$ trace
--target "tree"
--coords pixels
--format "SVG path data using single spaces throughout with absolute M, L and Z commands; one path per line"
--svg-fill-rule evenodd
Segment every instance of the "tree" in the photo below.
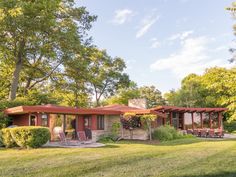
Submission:
M 90 58 L 91 62 L 89 66 L 89 74 L 90 74 L 88 82 L 90 83 L 91 87 L 92 90 L 95 95 L 96 102 L 96 106 L 100 105 L 100 101 L 102 97 L 106 97 L 105 98 L 109 96 L 114 95 L 119 88 L 124 88 L 128 87 L 130 81 L 129 80 L 129 76 L 123 71 L 126 67 L 124 60 L 118 57 L 113 58 L 109 56 L 106 52 L 107 51 L 101 51 L 97 49 L 94 49 L 92 54 Z
M 141 98 L 145 98 L 147 101 L 147 108 L 151 108 L 155 107 L 159 105 L 164 105 L 165 103 L 165 101 L 162 96 L 160 91 L 154 86 L 144 86 L 139 88 L 140 96 Z
M 209 91 L 206 89 L 202 82 L 201 78 L 202 77 L 195 74 L 190 74 L 184 78 L 181 83 L 181 87 L 180 89 L 176 91 L 172 90 L 168 93 L 165 94 L 165 97 L 169 105 L 177 106 L 190 107 L 210 107 L 215 106 L 211 104 L 210 99 Z
M 96 16 L 90 16 L 84 7 L 75 7 L 75 4 L 73 0 L 52 0 L 30 1 L 26 0 L 18 1 L 9 0 L 0 2 L 0 39 L 1 37 L 0 46 L 0 60 L 3 61 L 9 60 L 13 62 L 13 75 L 11 81 L 11 85 L 9 93 L 9 100 L 15 100 L 21 74 L 23 69 L 28 68 L 29 70 L 24 72 L 28 74 L 26 89 L 31 89 L 37 84 L 44 81 L 50 77 L 53 72 L 66 60 L 69 60 L 82 45 L 82 38 L 87 30 L 91 28 L 91 22 L 95 20 Z
M 236 97 L 235 95 L 236 91 L 235 81 L 236 75 L 236 68 L 226 69 L 227 68 L 213 67 L 215 68 L 210 68 L 206 70 L 204 74 L 200 76 L 191 74 L 183 79 L 181 86 L 181 88 L 176 91 L 172 91 L 164 95 L 169 103 L 167 104 L 178 106 L 204 107 L 227 107 L 229 110 L 227 114 L 230 117 L 226 117 L 230 120 L 236 120 L 236 105 L 235 107 Z
M 225 9 L 231 12 L 233 18 L 236 19 L 236 2 L 232 2 L 232 6 L 230 7 L 228 7 Z M 230 48 L 229 50 L 232 54 L 233 55 L 231 59 L 229 59 L 229 62 L 232 63 L 236 61 L 236 49 L 234 48 Z M 234 25 L 233 26 L 234 33 L 236 36 L 236 24 Z
M 156 120 L 157 116 L 158 115 L 149 114 L 145 114 L 140 117 L 143 122 L 144 122 L 148 129 L 149 137 L 150 140 L 152 140 L 152 122 Z
M 138 85 L 133 82 L 131 82 L 130 86 L 127 88 L 123 89 L 119 89 L 117 92 L 117 94 L 105 100 L 106 103 L 111 104 L 123 104 L 128 105 L 128 100 L 130 99 L 145 98 L 147 101 L 147 108 L 152 108 L 159 105 L 164 105 L 165 103 L 165 101 L 162 96 L 160 91 L 154 86 L 144 86 L 139 88 L 136 86 Z
M 117 93 L 114 95 L 108 98 L 104 101 L 104 104 L 119 104 L 128 105 L 128 100 L 131 99 L 135 99 L 140 98 L 140 93 L 138 89 L 137 84 L 131 81 L 128 88 L 122 88 L 118 89 Z

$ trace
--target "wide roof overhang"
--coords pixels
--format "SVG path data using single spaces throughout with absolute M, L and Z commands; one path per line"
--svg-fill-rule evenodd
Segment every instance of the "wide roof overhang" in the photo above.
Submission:
M 156 107 L 151 109 L 152 111 L 161 112 L 176 112 L 191 113 L 198 112 L 196 113 L 206 112 L 204 113 L 215 112 L 223 112 L 229 110 L 226 108 L 190 108 L 184 107 L 168 106 L 158 106 Z
M 96 114 L 109 115 L 117 115 L 121 114 L 121 111 L 107 110 L 102 110 L 94 108 L 76 108 L 72 107 L 54 106 L 47 106 L 41 105 L 43 106 L 20 106 L 12 108 L 9 108 L 4 111 L 5 114 L 10 115 L 22 114 L 38 112 L 39 113 L 50 113 L 65 114 L 82 115 Z

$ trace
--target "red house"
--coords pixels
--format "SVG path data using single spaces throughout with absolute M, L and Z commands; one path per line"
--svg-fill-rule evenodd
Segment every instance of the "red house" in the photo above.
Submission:
M 103 107 L 83 109 L 81 108 L 67 107 L 51 105 L 41 105 L 37 106 L 22 106 L 6 109 L 4 113 L 13 119 L 13 125 L 22 126 L 42 126 L 49 127 L 51 134 L 51 140 L 57 140 L 59 131 L 64 131 L 69 137 L 73 138 L 73 132 L 83 131 L 87 128 L 91 130 L 92 134 L 92 140 L 96 141 L 100 135 L 111 132 L 113 123 L 120 122 L 120 119 L 125 112 L 132 112 L 138 115 L 147 114 L 156 114 L 157 118 L 153 125 L 155 127 L 168 124 L 175 127 L 177 129 L 184 130 L 201 128 L 222 129 L 222 113 L 228 109 L 222 108 L 189 108 L 169 106 L 161 106 L 150 109 L 144 109 L 122 105 L 111 105 Z M 147 134 L 145 129 L 138 129 L 134 131 L 133 139 L 147 139 Z M 124 138 L 129 138 L 129 130 L 122 130 L 121 133 Z

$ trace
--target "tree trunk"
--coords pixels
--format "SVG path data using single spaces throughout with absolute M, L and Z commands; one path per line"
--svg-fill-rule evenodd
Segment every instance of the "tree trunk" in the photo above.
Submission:
M 12 81 L 11 83 L 11 87 L 9 95 L 9 100 L 11 101 L 15 99 L 16 98 L 16 94 L 18 86 L 20 74 L 22 67 L 23 63 L 21 59 L 17 61 L 13 75 Z
M 10 91 L 9 96 L 9 100 L 11 101 L 15 99 L 16 98 L 16 94 L 18 86 L 20 75 L 21 70 L 23 65 L 23 53 L 25 42 L 23 41 L 25 40 L 21 41 L 19 45 L 20 45 L 19 48 L 18 55 L 17 53 L 16 60 L 15 69 L 13 73 L 13 77 L 12 79 Z

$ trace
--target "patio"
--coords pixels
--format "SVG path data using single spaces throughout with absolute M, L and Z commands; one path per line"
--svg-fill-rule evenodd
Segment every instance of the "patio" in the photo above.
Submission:
M 71 142 L 67 145 L 60 142 L 49 142 L 42 147 L 48 148 L 53 147 L 57 148 L 55 147 L 64 148 L 92 148 L 103 147 L 106 145 L 101 143 L 95 142 L 91 142 L 79 143 L 75 141 L 73 142 Z

